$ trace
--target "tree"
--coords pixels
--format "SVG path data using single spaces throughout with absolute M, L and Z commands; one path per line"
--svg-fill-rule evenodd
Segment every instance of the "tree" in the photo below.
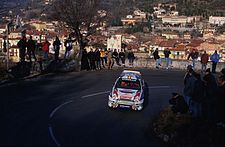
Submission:
M 55 12 L 55 14 L 54 15 L 56 19 L 60 21 L 63 25 L 71 30 L 72 34 L 74 34 L 77 42 L 78 42 L 80 47 L 78 59 L 81 60 L 82 55 L 82 51 L 85 47 L 87 45 L 86 40 L 87 42 L 87 37 L 96 32 L 96 28 L 101 24 L 101 22 L 105 16 L 103 12 L 99 13 L 100 0 L 65 0 L 63 1 L 59 0 L 55 0 L 53 4 L 53 8 Z
M 38 17 L 38 14 L 34 11 L 28 11 L 26 14 L 26 18 L 29 19 L 33 19 Z

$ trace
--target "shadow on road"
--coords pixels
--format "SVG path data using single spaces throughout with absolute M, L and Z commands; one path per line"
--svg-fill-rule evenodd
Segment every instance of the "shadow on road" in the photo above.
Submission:
M 144 96 L 145 100 L 144 101 L 144 105 L 143 110 L 147 107 L 149 100 L 148 101 L 149 97 L 149 87 L 147 83 L 145 82 Z

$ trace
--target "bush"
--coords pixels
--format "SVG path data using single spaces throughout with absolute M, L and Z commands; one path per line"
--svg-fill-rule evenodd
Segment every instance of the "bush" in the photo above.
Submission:
M 180 126 L 184 125 L 189 124 L 191 123 L 191 119 L 190 115 L 186 114 L 175 114 L 171 109 L 171 107 L 166 107 L 160 114 L 156 121 L 155 121 L 153 125 L 154 127 L 154 131 L 158 137 L 162 139 L 165 142 L 175 143 L 176 138 L 178 133 L 177 130 L 178 130 Z

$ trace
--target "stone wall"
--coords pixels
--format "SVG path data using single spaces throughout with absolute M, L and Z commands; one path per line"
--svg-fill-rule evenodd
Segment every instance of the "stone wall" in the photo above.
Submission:
M 135 59 L 134 63 L 134 67 L 145 68 L 155 68 L 156 64 L 155 66 L 155 61 L 154 59 L 146 58 L 138 58 L 136 59 Z M 178 69 L 185 70 L 188 65 L 192 65 L 192 61 L 190 60 L 172 60 L 172 65 L 173 67 L 171 68 L 176 69 Z M 222 68 L 225 68 L 225 62 L 221 62 L 217 64 L 216 72 L 217 70 L 217 72 L 221 71 Z M 161 60 L 161 65 L 163 65 L 159 68 L 164 68 L 164 69 L 166 68 L 166 64 L 164 59 Z M 201 63 L 198 61 L 196 64 L 196 70 L 201 70 Z M 207 68 L 212 68 L 212 64 L 213 63 L 209 62 Z M 126 60 L 126 66 L 129 67 L 128 60 Z

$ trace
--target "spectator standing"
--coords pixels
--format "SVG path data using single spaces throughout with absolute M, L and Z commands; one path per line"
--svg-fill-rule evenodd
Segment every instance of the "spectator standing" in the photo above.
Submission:
M 116 64 L 120 66 L 119 61 L 119 55 L 116 48 L 115 50 L 114 48 L 114 53 L 113 51 L 112 56 L 114 60 L 115 62 L 116 60 Z
M 192 60 L 192 68 L 195 69 L 195 67 L 199 54 L 194 48 L 190 54 L 189 53 L 188 60 L 189 60 L 191 56 Z
M 102 67 L 105 68 L 105 60 L 106 54 L 104 49 L 101 49 L 100 52 L 100 58 Z
M 105 65 L 107 65 L 108 61 L 107 62 L 108 57 L 108 53 L 107 48 L 104 49 L 105 53 Z
M 156 49 L 153 53 L 154 59 L 156 62 L 156 67 L 158 70 L 159 66 L 161 66 L 160 62 L 160 58 L 158 50 L 158 48 L 156 48 Z
M 209 56 L 206 52 L 205 50 L 201 57 L 202 71 L 203 72 L 205 72 L 207 68 L 207 64 L 209 59 Z
M 220 57 L 218 53 L 217 54 L 217 50 L 216 50 L 213 55 L 210 56 L 210 60 L 212 61 L 212 73 L 216 73 L 216 68 L 217 64 L 219 61 Z
M 164 51 L 164 54 L 166 62 L 166 69 L 169 69 L 169 64 L 170 58 L 169 57 L 171 53 L 169 49 L 167 47 Z
M 218 92 L 217 107 L 217 125 L 222 126 L 224 129 L 225 127 L 225 116 L 224 118 L 225 114 L 225 68 L 220 72 L 222 73 L 219 77 L 218 82 L 219 86 L 218 87 Z
M 32 57 L 30 56 L 33 56 L 34 60 L 37 61 L 37 59 L 35 55 L 36 43 L 32 38 L 32 36 L 30 36 L 30 38 L 27 43 L 27 50 L 30 62 L 32 62 Z
M 88 54 L 85 48 L 82 53 L 81 64 L 81 70 L 90 70 L 88 59 Z
M 23 36 L 21 40 L 17 43 L 17 45 L 19 49 L 19 53 L 20 59 L 21 62 L 25 62 L 25 57 L 26 53 L 25 55 L 27 46 L 27 41 L 25 36 Z
M 192 66 L 189 65 L 187 68 L 187 72 L 184 78 L 184 88 L 183 90 L 184 98 L 189 107 L 190 114 L 191 113 L 193 113 L 194 109 L 193 105 L 192 100 L 194 93 L 195 83 L 197 79 L 194 75 L 195 75 L 195 73 L 193 69 L 192 70 Z
M 65 52 L 64 59 L 69 59 L 71 50 L 72 50 L 73 46 L 73 42 L 74 42 L 71 38 L 71 36 L 69 36 L 64 43 L 65 48 Z
M 121 52 L 119 52 L 119 59 L 121 60 L 123 68 L 124 66 L 125 68 L 125 54 L 124 50 L 121 50 Z
M 206 70 L 206 74 L 203 78 L 204 82 L 205 80 L 206 90 L 206 95 L 203 108 L 204 113 L 204 117 L 210 122 L 215 122 L 216 111 L 216 107 L 217 91 L 217 82 L 214 76 L 211 72 L 209 68 Z
M 54 57 L 55 55 L 55 61 L 58 61 L 59 59 L 59 52 L 61 43 L 57 35 L 56 38 L 54 42 L 53 43 L 54 50 L 55 52 Z
M 194 75 L 196 79 L 195 83 L 194 84 L 194 91 L 192 96 L 191 103 L 193 109 L 192 110 L 192 116 L 195 118 L 200 118 L 202 115 L 202 105 L 203 101 L 205 98 L 205 87 L 204 83 L 201 79 L 201 75 L 200 74 L 195 72 Z
M 95 61 L 96 69 L 100 70 L 101 68 L 100 56 L 100 52 L 98 48 L 96 48 L 95 53 Z
M 88 57 L 90 65 L 90 69 L 92 70 L 96 70 L 95 61 L 95 51 L 94 53 L 92 48 L 88 54 Z
M 3 45 L 3 52 L 7 52 L 7 43 L 6 38 L 4 38 Z
M 112 57 L 112 53 L 111 49 L 108 49 L 107 56 L 108 69 L 112 69 L 114 62 L 114 61 Z
M 42 44 L 43 55 L 43 59 L 45 60 L 49 60 L 48 59 L 49 48 L 50 44 L 49 42 L 46 37 L 45 40 Z
M 132 50 L 131 49 L 128 53 L 127 57 L 129 62 L 129 66 L 132 66 L 133 68 L 133 63 L 135 58 L 134 54 Z

